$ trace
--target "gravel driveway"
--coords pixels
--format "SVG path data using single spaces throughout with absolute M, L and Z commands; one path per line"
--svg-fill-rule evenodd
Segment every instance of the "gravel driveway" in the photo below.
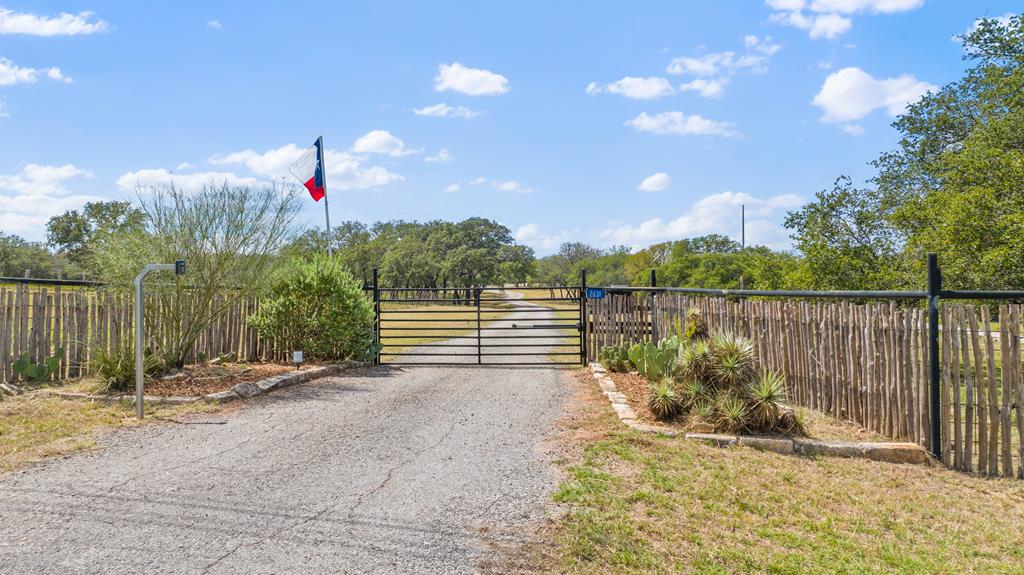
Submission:
M 245 403 L 235 412 L 111 433 L 102 440 L 103 450 L 51 462 L 0 478 L 0 573 L 475 573 L 493 544 L 510 545 L 545 517 L 558 474 L 541 450 L 541 443 L 554 429 L 568 394 L 567 371 L 553 368 L 382 366 L 281 390 Z

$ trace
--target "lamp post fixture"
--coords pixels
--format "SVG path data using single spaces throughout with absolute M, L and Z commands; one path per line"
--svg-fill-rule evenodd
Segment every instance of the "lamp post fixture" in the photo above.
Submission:
M 185 275 L 185 260 L 177 260 L 172 264 L 147 264 L 134 279 L 135 297 L 135 364 L 136 410 L 136 417 L 141 420 L 144 416 L 143 402 L 144 396 L 144 338 L 143 315 L 143 280 L 150 273 L 156 271 L 172 271 L 177 275 Z

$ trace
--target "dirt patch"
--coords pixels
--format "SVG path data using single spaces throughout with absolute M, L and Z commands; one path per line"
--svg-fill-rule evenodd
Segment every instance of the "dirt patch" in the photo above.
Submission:
M 295 370 L 294 366 L 282 364 L 261 363 L 233 364 L 188 366 L 178 372 L 146 383 L 146 394 L 158 396 L 201 396 L 226 390 L 239 383 L 252 382 Z
M 817 439 L 855 441 L 892 441 L 892 439 L 869 431 L 855 423 L 837 419 L 812 409 L 800 407 L 793 407 L 803 418 L 808 437 Z M 685 419 L 667 422 L 656 419 L 648 407 L 647 399 L 650 385 L 647 380 L 635 373 L 609 373 L 616 386 L 617 390 L 625 395 L 630 405 L 636 413 L 639 421 L 668 427 L 682 431 L 706 431 L 697 428 L 693 423 Z

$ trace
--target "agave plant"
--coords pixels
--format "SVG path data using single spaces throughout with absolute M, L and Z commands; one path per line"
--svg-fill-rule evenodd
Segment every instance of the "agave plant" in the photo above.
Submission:
M 712 350 L 706 341 L 698 340 L 680 347 L 678 364 L 681 374 L 687 378 L 696 379 L 706 382 L 711 374 L 711 368 L 713 360 Z
M 744 337 L 727 334 L 716 334 L 712 341 L 712 353 L 714 357 L 712 367 L 713 377 L 720 388 L 742 390 L 745 385 L 755 375 L 754 366 L 754 350 L 752 342 Z
M 649 409 L 656 418 L 662 420 L 671 420 L 678 416 L 682 410 L 682 399 L 673 382 L 670 378 L 664 378 L 651 386 L 648 402 Z
M 684 381 L 682 385 L 682 395 L 685 406 L 692 408 L 703 399 L 707 399 L 709 392 L 709 388 L 700 380 L 695 378 L 691 378 Z
M 692 413 L 697 419 L 704 422 L 713 424 L 717 423 L 717 412 L 715 404 L 711 399 L 705 397 L 698 400 L 692 405 Z
M 719 398 L 717 408 L 717 419 L 716 426 L 723 431 L 731 433 L 738 433 L 747 427 L 749 413 L 747 404 L 742 398 L 731 392 L 723 393 Z
M 785 379 L 780 373 L 768 370 L 763 370 L 756 379 L 751 382 L 747 391 L 751 427 L 764 431 L 773 429 L 778 425 L 782 408 L 781 403 L 785 397 Z

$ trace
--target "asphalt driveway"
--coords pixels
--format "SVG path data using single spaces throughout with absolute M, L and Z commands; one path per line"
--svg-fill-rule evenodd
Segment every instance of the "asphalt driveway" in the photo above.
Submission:
M 235 412 L 111 433 L 102 440 L 102 450 L 53 461 L 0 478 L 0 573 L 439 573 L 475 573 L 495 543 L 511 545 L 549 512 L 548 501 L 559 478 L 539 446 L 553 430 L 568 396 L 567 371 L 547 368 L 414 366 L 369 368 L 283 390 L 249 401 Z

